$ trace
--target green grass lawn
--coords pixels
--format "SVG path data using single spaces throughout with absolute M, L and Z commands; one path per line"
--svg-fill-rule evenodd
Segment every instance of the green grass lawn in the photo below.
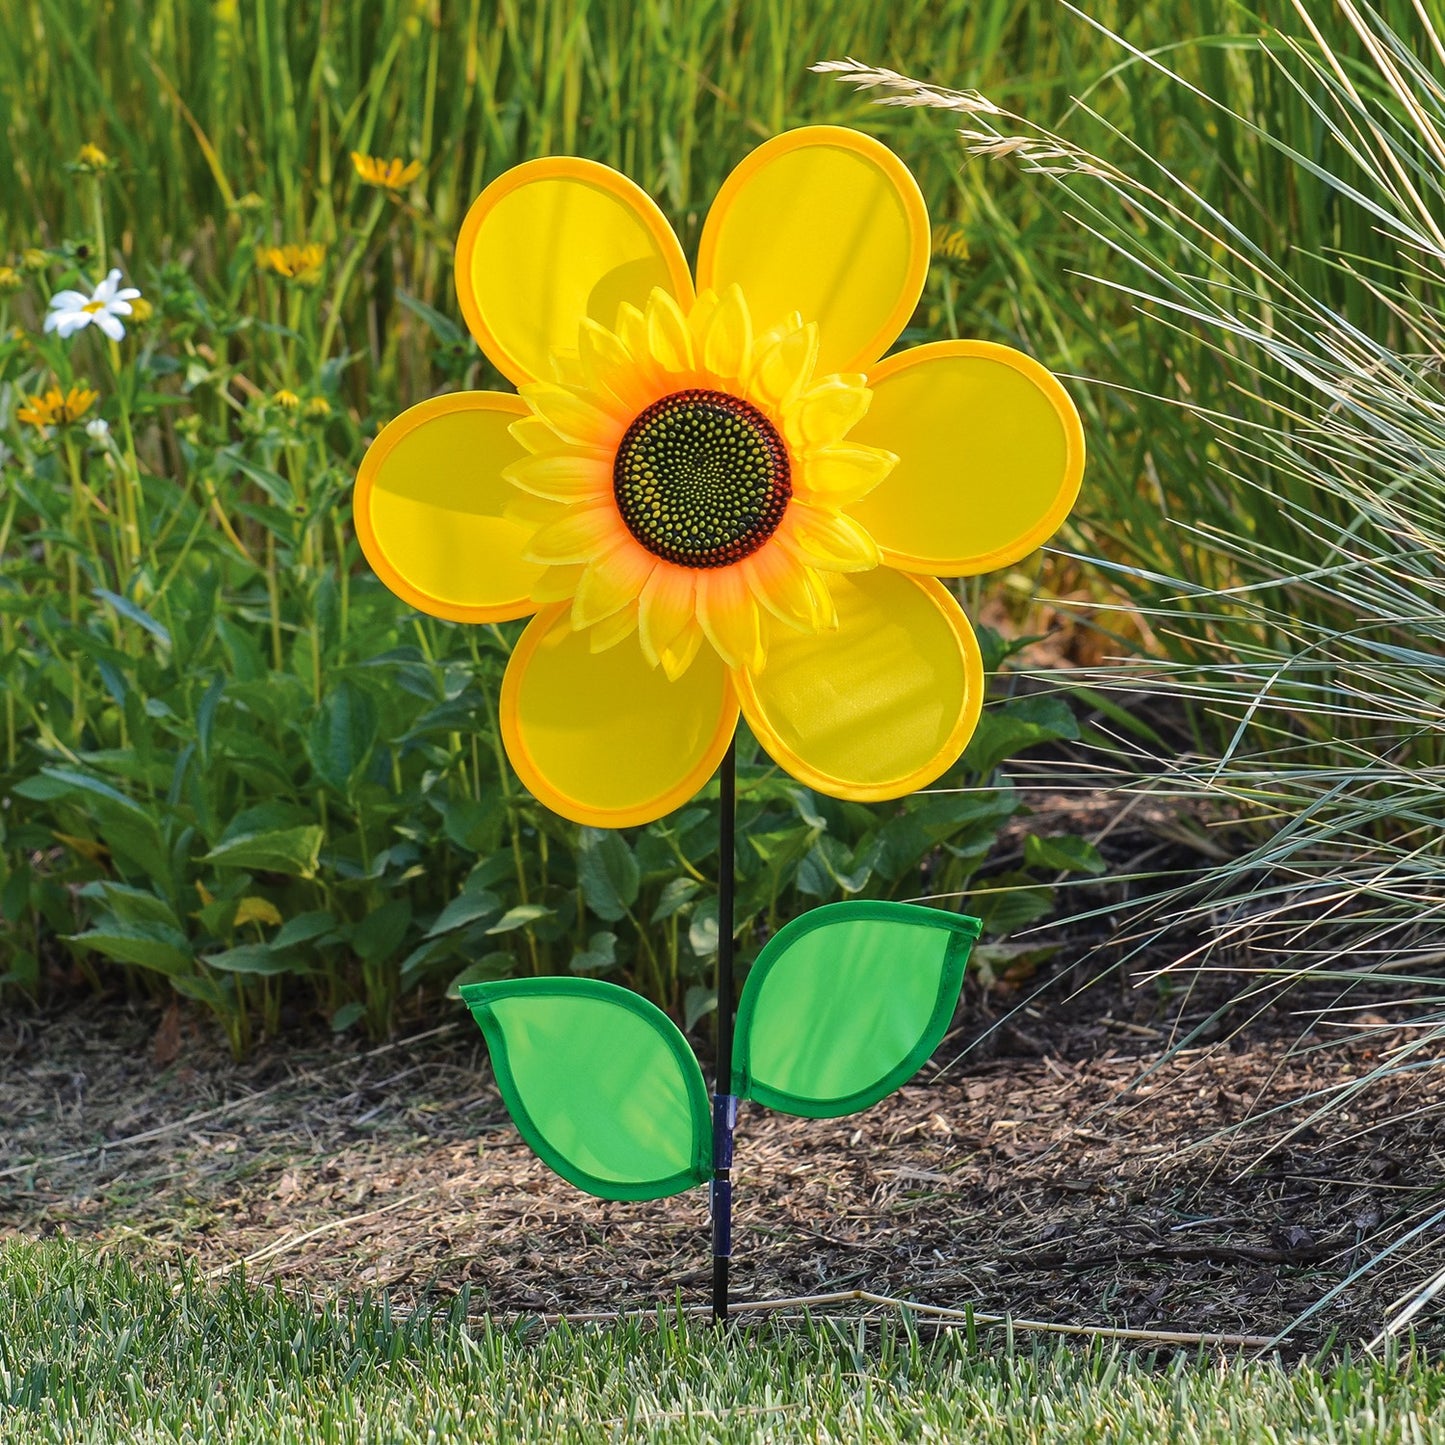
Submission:
M 1000 1333 L 919 1337 L 904 1320 L 884 1326 L 816 1322 L 739 1328 L 726 1335 L 660 1316 L 655 1323 L 526 1332 L 464 1322 L 465 1300 L 425 1318 L 395 1319 L 379 1301 L 309 1304 L 235 1282 L 213 1287 L 57 1242 L 39 1245 L 16 1240 L 0 1246 L 0 1438 L 7 1442 L 146 1440 L 281 1442 L 490 1440 L 855 1441 L 1409 1441 L 1445 1438 L 1445 1369 L 1418 1362 L 1286 1366 L 1177 1356 L 1168 1362 L 1101 1347 L 1033 1346 Z

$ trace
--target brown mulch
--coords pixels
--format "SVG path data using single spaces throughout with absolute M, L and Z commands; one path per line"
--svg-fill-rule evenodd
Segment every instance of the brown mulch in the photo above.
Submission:
M 952 1034 L 917 1082 L 862 1115 L 828 1122 L 788 1118 L 745 1106 L 738 1142 L 734 1277 L 740 1298 L 861 1288 L 937 1304 L 1078 1323 L 1252 1334 L 1277 1332 L 1366 1260 L 1442 1206 L 1444 1065 L 1405 1071 L 1292 1136 L 1310 1107 L 1265 1111 L 1364 1075 L 1402 1035 L 1352 1036 L 1328 1050 L 1298 1047 L 1300 995 L 1159 1065 L 1160 1053 L 1211 1012 L 1201 986 L 1180 996 L 1106 981 L 1072 998 L 1062 984 L 1037 996 L 971 987 Z M 187 1258 L 215 1276 L 245 1262 L 249 1276 L 319 1293 L 383 1287 L 401 1302 L 469 1287 L 477 1306 L 511 1314 L 705 1301 L 709 1275 L 705 1192 L 637 1205 L 592 1200 L 556 1178 L 522 1144 L 500 1105 L 480 1036 L 452 1003 L 436 1010 L 453 1021 L 378 1049 L 354 1043 L 269 1043 L 235 1066 L 204 1023 L 95 1000 L 64 1012 L 0 1019 L 0 1235 L 64 1233 L 144 1255 Z M 1363 1276 L 1294 1335 L 1300 1345 L 1372 1336 L 1395 1298 L 1445 1266 L 1445 1225 Z

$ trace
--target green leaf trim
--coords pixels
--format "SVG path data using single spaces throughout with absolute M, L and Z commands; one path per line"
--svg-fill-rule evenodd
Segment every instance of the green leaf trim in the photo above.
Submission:
M 644 1200 L 669 1196 L 709 1181 L 712 1176 L 711 1099 L 700 1068 L 684 1036 L 660 1009 L 633 991 L 605 981 L 582 977 L 546 977 L 463 984 L 458 991 L 484 1033 L 502 1098 L 523 1139 L 552 1170 L 578 1188 L 599 1197 L 616 1200 Z M 650 1026 L 675 1059 L 685 1085 L 692 1126 L 689 1167 L 660 1179 L 630 1182 L 598 1177 L 557 1151 L 536 1122 L 519 1089 L 511 1067 L 504 1030 L 491 1006 L 505 999 L 516 997 L 543 998 L 592 998 L 630 1010 Z M 557 1067 L 568 1068 L 568 1060 L 560 1059 Z
M 886 1097 L 919 1070 L 942 1040 L 956 1007 L 968 957 L 983 927 L 979 919 L 919 905 L 882 900 L 847 900 L 820 906 L 789 922 L 769 940 L 750 970 L 740 1000 L 736 1022 L 732 1093 L 776 1110 L 803 1117 L 828 1118 L 859 1112 Z M 912 1049 L 898 1064 L 872 1086 L 839 1098 L 820 1100 L 777 1089 L 750 1078 L 749 1048 L 756 1008 L 767 975 L 802 937 L 819 928 L 856 921 L 885 921 L 944 929 L 950 932 L 934 1004 L 927 1025 Z

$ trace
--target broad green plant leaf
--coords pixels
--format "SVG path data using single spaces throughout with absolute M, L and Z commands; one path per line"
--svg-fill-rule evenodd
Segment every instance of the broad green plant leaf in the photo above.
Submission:
M 321 827 L 308 825 L 262 832 L 244 833 L 221 842 L 204 857 L 203 861 L 216 865 L 278 872 L 308 878 L 315 876 L 323 834 Z
M 69 941 L 99 953 L 115 961 L 144 967 L 174 977 L 194 972 L 193 954 L 185 936 L 173 927 L 161 922 L 134 922 L 111 918 L 102 920 L 98 926 L 84 933 L 67 936 Z
M 956 1005 L 968 955 L 981 930 L 977 919 L 916 905 L 882 901 L 845 901 L 816 908 L 787 924 L 766 945 L 751 969 L 741 997 L 736 1024 L 732 1093 L 778 1110 L 807 1117 L 835 1117 L 868 1108 L 908 1080 L 927 1059 L 942 1038 Z
M 658 1008 L 630 990 L 592 978 L 546 977 L 462 985 L 460 994 L 485 1034 L 503 1100 L 523 1137 L 549 1167 L 580 1189 L 607 1199 L 636 1200 L 671 1196 L 711 1177 L 711 1109 L 701 1070 L 681 1032 Z
M 622 919 L 637 899 L 640 885 L 640 871 L 634 854 L 624 838 L 615 831 L 584 827 L 579 832 L 577 855 L 578 880 L 589 907 L 596 916 L 607 922 L 616 922 Z

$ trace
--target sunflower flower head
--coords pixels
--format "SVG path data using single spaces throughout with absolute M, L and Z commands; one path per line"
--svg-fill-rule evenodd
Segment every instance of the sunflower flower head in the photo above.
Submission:
M 285 412 L 295 412 L 301 404 L 301 400 L 298 394 L 291 390 L 283 388 L 275 392 L 272 397 L 272 403 Z
M 276 246 L 257 246 L 254 257 L 258 268 L 302 287 L 312 287 L 320 281 L 326 255 L 326 247 L 320 243 L 288 244 Z
M 63 427 L 71 425 L 82 419 L 98 399 L 98 393 L 85 386 L 73 386 L 66 392 L 55 386 L 40 395 L 29 395 L 27 404 L 17 409 L 16 416 L 18 420 L 40 430 L 50 427 Z
M 394 193 L 400 193 L 412 184 L 421 174 L 423 167 L 419 160 L 404 162 L 400 157 L 387 160 L 352 151 L 351 158 L 355 173 L 362 184 Z
M 1013 565 L 1038 548 L 1063 522 L 1081 483 L 1084 439 L 1076 410 L 1060 383 L 1027 355 L 992 342 L 944 341 L 887 354 L 915 310 L 929 269 L 931 228 L 918 184 L 886 146 L 855 131 L 823 125 L 788 132 L 760 145 L 726 179 L 703 226 L 694 276 L 671 228 L 649 196 L 614 170 L 574 157 L 524 162 L 490 184 L 468 211 L 456 248 L 460 308 L 478 344 L 518 393 L 460 392 L 424 401 L 383 429 L 364 458 L 353 497 L 358 539 L 375 572 L 403 599 L 436 616 L 476 624 L 531 617 L 507 664 L 500 695 L 501 738 L 518 775 L 538 799 L 575 822 L 611 828 L 646 823 L 685 803 L 719 766 L 742 713 L 758 743 L 786 773 L 826 795 L 865 802 L 896 798 L 938 779 L 962 752 L 981 714 L 983 659 L 966 615 L 944 581 Z

